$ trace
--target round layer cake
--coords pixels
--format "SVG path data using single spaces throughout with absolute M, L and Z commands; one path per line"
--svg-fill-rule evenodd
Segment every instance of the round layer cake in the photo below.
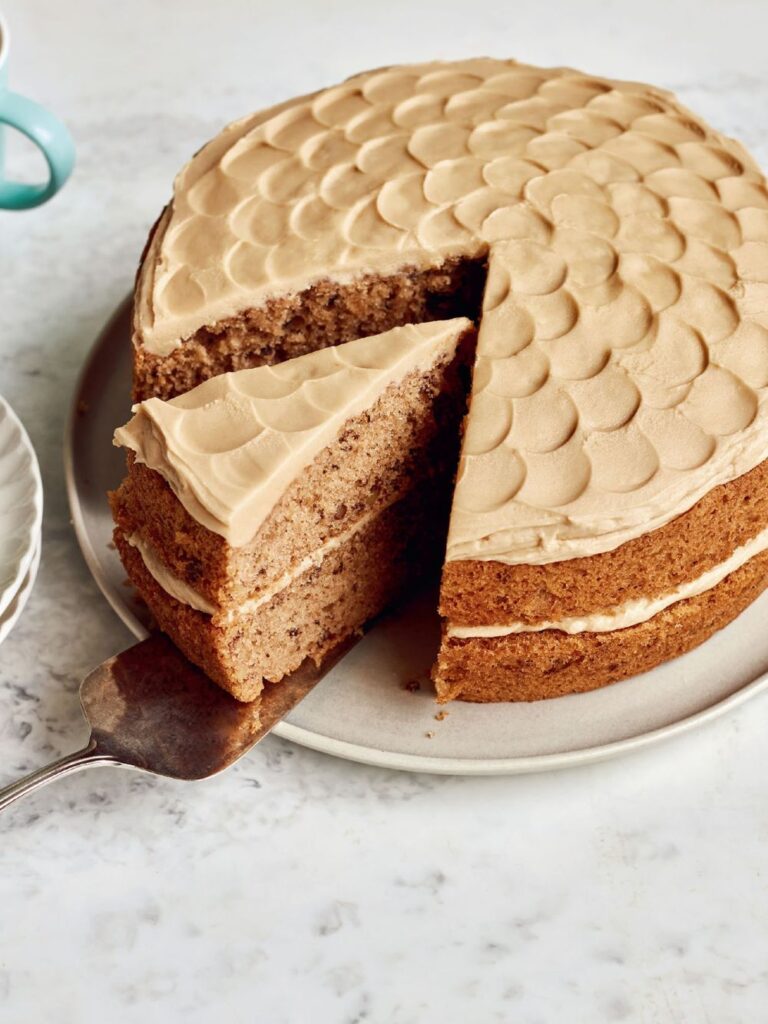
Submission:
M 768 504 L 763 461 L 768 453 L 768 194 L 762 173 L 740 145 L 711 129 L 666 90 L 486 58 L 381 69 L 235 122 L 199 152 L 177 177 L 173 197 L 154 228 L 139 272 L 134 315 L 134 396 L 172 398 L 216 374 L 271 363 L 410 323 L 470 316 L 479 328 L 470 403 L 451 514 L 441 599 L 445 633 L 434 676 L 441 699 L 528 700 L 595 688 L 685 652 L 731 620 L 768 583 Z

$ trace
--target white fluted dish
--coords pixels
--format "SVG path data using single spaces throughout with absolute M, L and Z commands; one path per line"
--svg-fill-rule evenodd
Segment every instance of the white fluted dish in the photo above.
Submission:
M 31 564 L 20 586 L 4 613 L 0 617 L 0 644 L 8 636 L 11 630 L 18 621 L 32 592 L 39 568 L 41 552 L 41 545 L 39 541 L 35 547 Z
M 383 619 L 273 731 L 282 737 L 332 755 L 391 768 L 449 774 L 490 775 L 542 771 L 591 762 L 635 750 L 703 724 L 768 688 L 768 593 L 730 625 L 694 651 L 645 674 L 590 693 L 527 704 L 478 705 L 454 703 L 442 721 L 426 676 L 437 646 L 438 630 L 434 595 L 425 595 Z M 72 416 L 66 443 L 66 470 L 73 521 L 86 561 L 108 601 L 138 639 L 147 635 L 141 608 L 125 584 L 125 573 L 111 544 L 112 525 L 105 492 L 118 484 L 124 472 L 124 455 L 110 445 L 113 428 L 127 420 L 130 408 L 130 305 L 124 302 L 92 348 L 73 399 Z M 413 694 L 402 684 L 421 679 L 421 688 Z
M 43 489 L 36 455 L 25 429 L 8 402 L 0 395 L 0 621 L 15 598 L 31 567 L 40 538 L 43 503 Z

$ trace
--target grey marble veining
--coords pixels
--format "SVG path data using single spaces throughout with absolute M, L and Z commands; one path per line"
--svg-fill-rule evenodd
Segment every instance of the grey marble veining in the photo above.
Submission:
M 760 698 L 698 733 L 623 760 L 566 773 L 514 779 L 468 779 L 412 776 L 346 764 L 271 738 L 227 775 L 190 787 L 108 769 L 72 777 L 0 820 L 0 1021 L 9 1024 L 238 1021 L 421 1024 L 468 1021 L 546 1024 L 551 1021 L 743 1024 L 764 1019 L 768 1003 L 766 698 Z M 67 518 L 60 440 L 73 383 L 93 336 L 129 286 L 145 236 L 182 161 L 225 121 L 270 101 L 330 82 L 359 68 L 436 55 L 511 53 L 538 63 L 567 63 L 668 85 L 768 163 L 768 81 L 764 58 L 768 11 L 764 3 L 558 2 L 524 5 L 449 0 L 264 4 L 243 1 L 106 4 L 91 0 L 3 0 L 14 37 L 12 83 L 58 109 L 73 129 L 80 159 L 72 182 L 53 203 L 25 215 L 0 214 L 0 387 L 24 420 L 39 453 L 46 491 L 42 568 L 26 613 L 0 652 L 0 776 L 5 780 L 69 749 L 84 738 L 75 692 L 85 670 L 131 640 L 99 594 L 82 562 Z M 25 174 L 38 165 L 21 149 L 14 163 Z

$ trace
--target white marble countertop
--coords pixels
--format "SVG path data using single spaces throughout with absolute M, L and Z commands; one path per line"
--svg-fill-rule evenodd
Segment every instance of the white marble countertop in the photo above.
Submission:
M 227 775 L 190 787 L 107 769 L 72 777 L 13 809 L 0 822 L 0 1020 L 9 1024 L 244 1021 L 367 1024 L 610 1022 L 742 1024 L 764 1019 L 768 1002 L 768 774 L 765 768 L 768 698 L 763 696 L 698 732 L 635 756 L 566 773 L 505 779 L 422 777 L 354 766 L 270 738 Z M 768 13 L 764 0 L 515 3 L 498 0 L 335 0 L 271 3 L 242 0 L 103 3 L 96 0 L 2 0 L 14 36 L 11 81 L 68 119 L 80 157 L 72 182 L 50 205 L 26 214 L 0 213 L 0 388 L 23 418 L 39 453 L 46 492 L 42 569 L 26 613 L 0 652 L 0 781 L 71 749 L 84 738 L 75 693 L 84 671 L 130 640 L 88 576 L 68 521 L 60 449 L 67 404 L 79 366 L 99 326 L 127 290 L 146 234 L 182 161 L 229 118 L 363 68 L 403 60 L 486 52 L 658 82 L 678 90 L 688 103 L 746 142 L 768 166 L 766 41 Z

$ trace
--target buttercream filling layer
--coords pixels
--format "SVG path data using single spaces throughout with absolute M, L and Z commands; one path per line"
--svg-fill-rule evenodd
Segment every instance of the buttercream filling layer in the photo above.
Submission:
M 252 614 L 273 599 L 310 569 L 319 566 L 329 554 L 350 540 L 353 536 L 386 510 L 387 506 L 383 509 L 378 509 L 361 516 L 352 528 L 332 538 L 279 577 L 271 585 L 256 596 L 223 608 L 211 602 L 182 579 L 171 572 L 158 556 L 154 549 L 135 533 L 126 538 L 129 544 L 138 551 L 147 570 L 163 590 L 177 601 L 207 615 L 216 615 L 218 620 L 227 622 L 239 617 Z
M 219 609 L 182 579 L 169 571 L 150 545 L 145 542 L 137 533 L 126 536 L 127 542 L 138 551 L 147 570 L 164 592 L 179 602 L 196 610 L 209 615 L 213 614 Z
M 519 622 L 500 625 L 467 626 L 449 625 L 447 635 L 458 639 L 499 637 L 515 634 L 555 630 L 569 634 L 609 632 L 624 629 L 649 620 L 667 608 L 681 601 L 698 596 L 713 588 L 755 556 L 768 549 L 768 527 L 745 544 L 735 550 L 727 560 L 711 568 L 695 579 L 687 582 L 662 596 L 654 598 L 645 598 L 629 601 L 605 613 L 568 617 L 531 624 Z

